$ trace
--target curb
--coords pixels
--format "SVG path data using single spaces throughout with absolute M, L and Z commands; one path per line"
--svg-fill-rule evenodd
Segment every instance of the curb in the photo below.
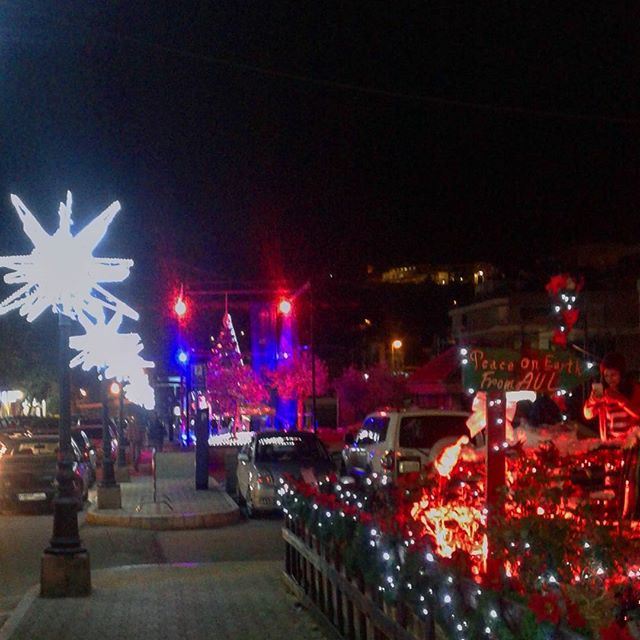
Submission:
M 22 621 L 22 620 L 39 594 L 40 589 L 40 585 L 35 585 L 29 589 L 22 598 L 15 609 L 10 613 L 7 619 L 0 629 L 0 640 L 9 640 Z
M 158 530 L 176 530 L 187 529 L 216 528 L 234 524 L 241 520 L 241 512 L 237 506 L 232 510 L 220 512 L 160 514 L 155 515 L 151 514 L 124 512 L 120 510 L 98 510 L 93 506 L 86 512 L 86 524 L 102 526 L 112 526 Z
M 97 505 L 93 504 L 87 509 L 85 523 L 89 525 L 108 526 L 156 530 L 180 530 L 214 528 L 218 528 L 235 524 L 243 518 L 238 506 L 235 502 L 214 478 L 208 477 L 209 484 L 226 505 L 223 509 L 215 511 L 194 511 L 190 508 L 181 509 L 181 503 L 177 502 L 173 504 L 175 510 L 167 512 L 160 512 L 162 501 L 155 503 L 145 503 L 150 508 L 145 512 L 139 512 L 122 509 L 97 509 Z

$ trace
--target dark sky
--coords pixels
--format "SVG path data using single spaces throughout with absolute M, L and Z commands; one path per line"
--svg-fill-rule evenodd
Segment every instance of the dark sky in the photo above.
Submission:
M 599 239 L 637 241 L 640 196 L 638 11 L 617 12 L 611 3 L 484 3 L 268 2 L 173 2 L 0 0 L 0 231 L 0 252 L 27 250 L 7 194 L 16 192 L 50 226 L 67 187 L 74 192 L 76 219 L 80 225 L 118 197 L 124 207 L 100 253 L 134 257 L 140 266 L 138 281 L 151 278 L 174 260 L 207 268 L 221 277 L 246 278 L 283 275 L 295 280 L 326 269 L 347 275 L 369 263 L 381 267 L 397 263 L 474 260 L 523 261 L 578 241 Z

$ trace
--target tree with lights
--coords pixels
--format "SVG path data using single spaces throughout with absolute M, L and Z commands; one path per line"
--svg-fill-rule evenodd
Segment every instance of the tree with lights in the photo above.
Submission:
M 236 336 L 231 317 L 227 311 L 223 317 L 221 330 L 211 350 L 211 355 L 207 369 L 207 389 L 212 412 L 221 416 L 233 416 L 232 433 L 234 438 L 241 419 L 241 411 L 243 407 L 260 404 L 266 402 L 268 398 L 267 390 L 250 367 L 245 366 Z
M 278 367 L 269 377 L 270 383 L 277 391 L 280 397 L 286 400 L 296 400 L 297 408 L 297 429 L 303 428 L 304 401 L 314 393 L 322 396 L 326 391 L 328 383 L 328 371 L 325 363 L 321 359 L 315 358 L 315 391 L 313 385 L 312 359 L 308 351 L 299 351 L 294 358 L 280 363 Z

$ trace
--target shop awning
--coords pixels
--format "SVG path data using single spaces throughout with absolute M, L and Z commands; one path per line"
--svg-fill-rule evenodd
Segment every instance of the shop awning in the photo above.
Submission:
M 454 346 L 441 353 L 422 367 L 416 370 L 410 377 L 407 382 L 409 391 L 413 394 L 419 395 L 442 394 L 447 393 L 451 391 L 451 385 L 456 383 L 459 375 L 460 361 L 459 357 L 458 346 Z

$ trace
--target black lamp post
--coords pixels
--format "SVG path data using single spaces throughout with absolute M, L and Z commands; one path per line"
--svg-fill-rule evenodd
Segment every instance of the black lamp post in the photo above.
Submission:
M 116 486 L 114 467 L 111 449 L 111 435 L 109 425 L 109 400 L 108 396 L 109 388 L 109 381 L 103 377 L 101 383 L 102 412 L 103 432 L 103 458 L 102 462 L 103 472 L 102 479 L 98 486 L 103 487 L 112 487 Z
M 41 568 L 41 595 L 48 597 L 75 597 L 89 595 L 91 590 L 89 557 L 80 540 L 77 515 L 78 507 L 78 499 L 74 492 L 75 487 L 74 460 L 71 438 L 70 350 L 69 343 L 71 320 L 62 313 L 58 313 L 60 410 L 59 417 L 59 443 L 56 479 L 58 490 L 53 502 L 54 513 L 53 520 L 53 533 L 49 545 L 44 551 Z
M 119 408 L 118 431 L 118 453 L 117 464 L 118 468 L 126 467 L 126 455 L 124 441 L 125 437 L 124 428 L 124 383 L 121 383 L 119 390 Z

